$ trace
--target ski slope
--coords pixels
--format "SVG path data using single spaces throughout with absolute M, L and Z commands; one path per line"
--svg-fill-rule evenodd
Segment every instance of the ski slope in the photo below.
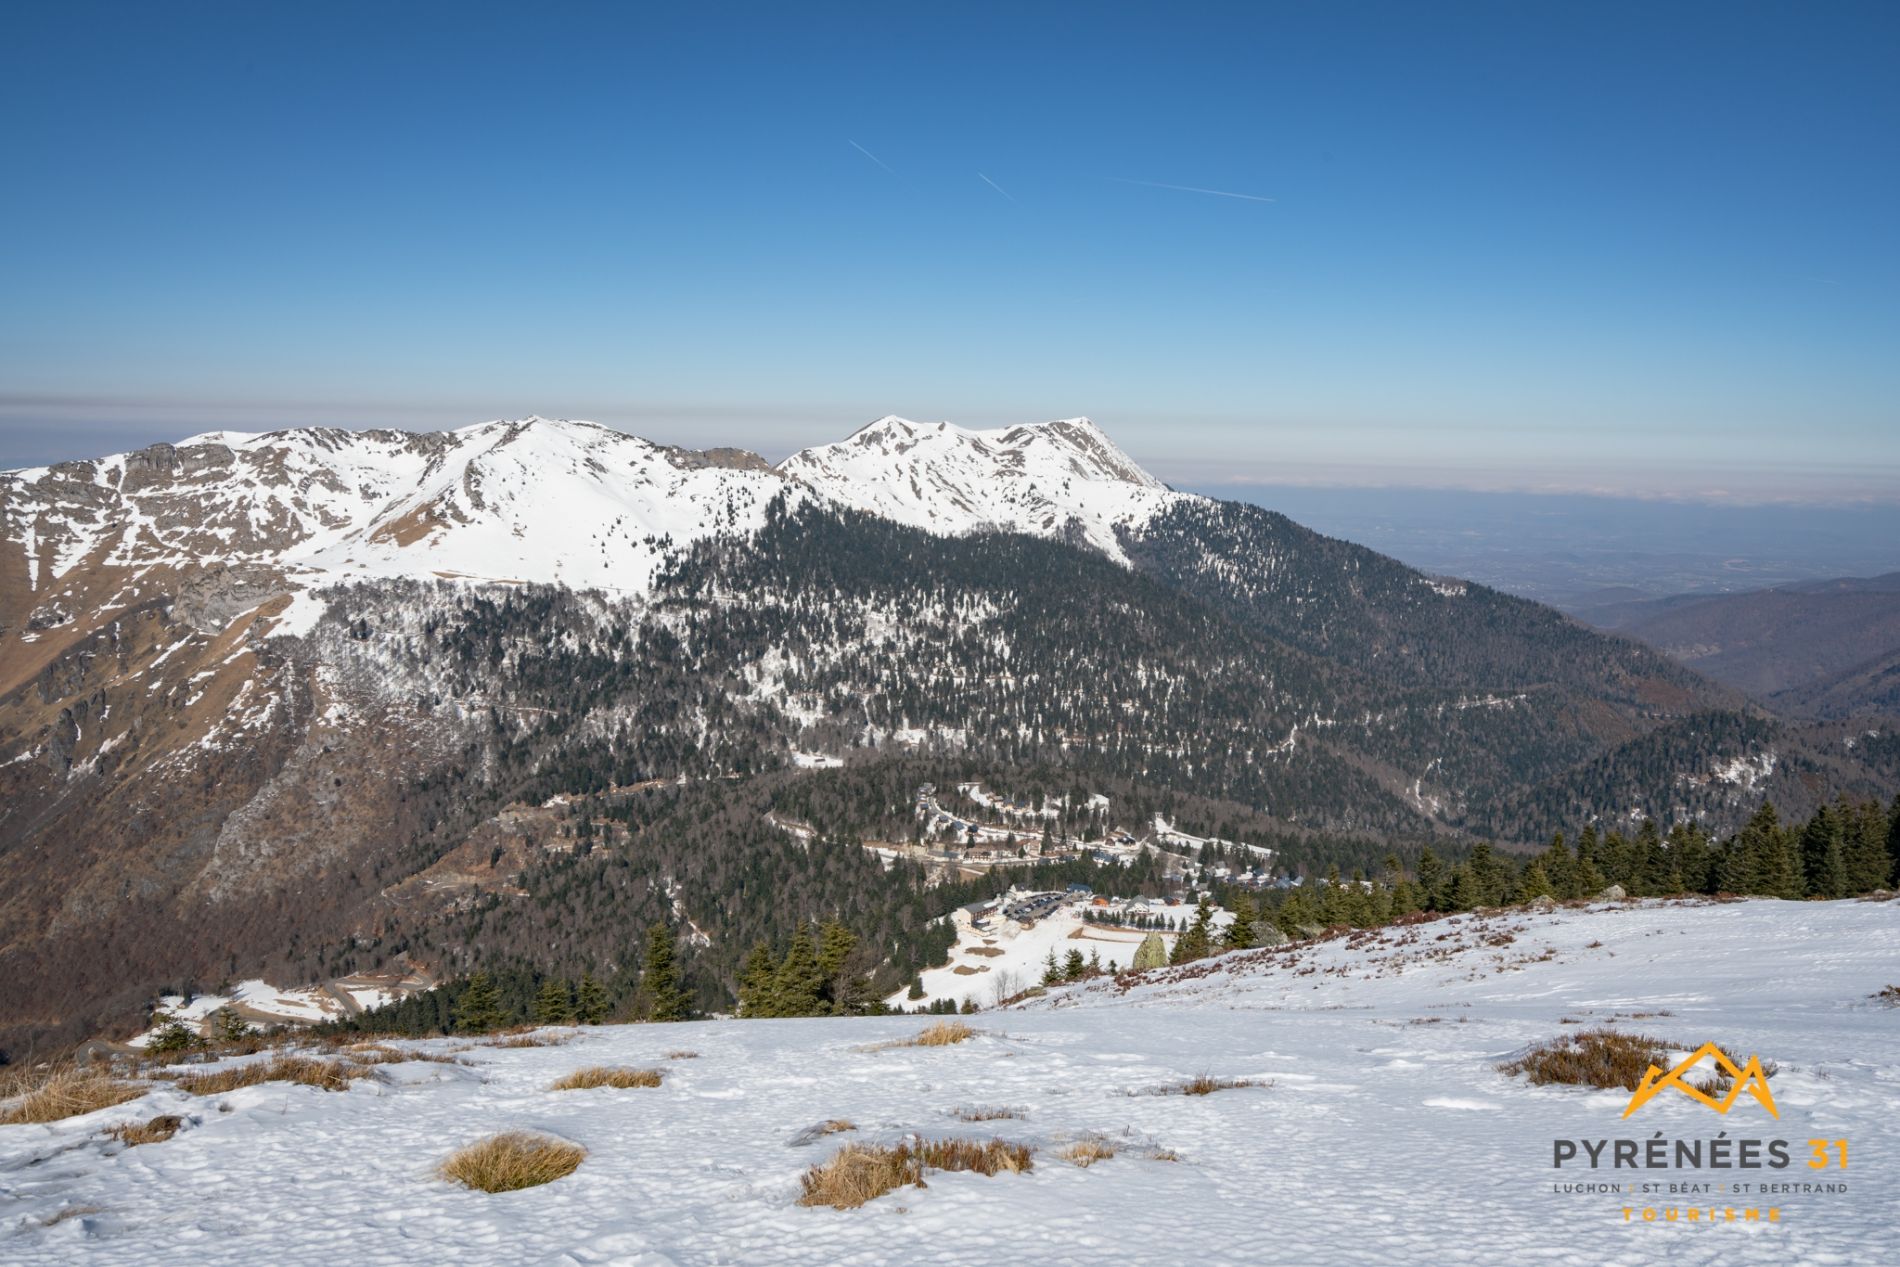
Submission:
M 1022 1007 L 970 1018 L 984 1033 L 956 1047 L 873 1049 L 921 1028 L 922 1018 L 710 1022 L 581 1030 L 565 1045 L 520 1050 L 468 1046 L 460 1064 L 396 1063 L 340 1094 L 275 1083 L 201 1099 L 163 1088 L 134 1103 L 50 1125 L 0 1127 L 0 1260 L 10 1264 L 711 1264 L 1458 1264 L 1875 1264 L 1895 1261 L 1892 1195 L 1900 1162 L 1900 1012 L 1871 997 L 1900 980 L 1900 909 L 1890 903 L 1745 901 L 1457 917 L 1360 938 L 1233 955 L 1152 974 L 1144 984 L 1060 988 Z M 1499 1061 L 1568 1027 L 1612 1020 L 1688 1050 L 1708 1040 L 1774 1062 L 1779 1121 L 1745 1098 L 1724 1118 L 1681 1095 L 1663 1095 L 1625 1123 L 1626 1093 L 1529 1086 L 1496 1070 Z M 1554 1181 L 1669 1179 L 1665 1172 L 1552 1171 L 1553 1139 L 1717 1135 L 1793 1140 L 1795 1169 L 1720 1175 L 1806 1182 L 1806 1138 L 1852 1141 L 1844 1194 L 1689 1198 L 1553 1192 Z M 850 1211 L 797 1206 L 800 1173 L 850 1139 L 891 1143 L 911 1133 L 1019 1139 L 1041 1150 L 1029 1174 L 937 1174 Z M 452 1148 L 506 1128 L 551 1132 L 589 1150 L 576 1173 L 543 1187 L 491 1197 L 437 1179 L 432 1169 Z M 553 1078 L 593 1063 L 664 1068 L 658 1090 L 548 1092 Z M 1624 1222 L 1623 1205 L 1776 1206 L 1777 1222 Z M 187 1128 L 166 1142 L 123 1150 L 100 1140 L 104 1127 L 166 1111 L 187 1116 Z M 1093 1133 L 1119 1145 L 1119 1155 L 1082 1170 L 1053 1156 L 1059 1146 Z M 1195 1097 L 1149 1094 L 1200 1074 L 1270 1083 Z M 1021 1116 L 968 1124 L 955 1109 L 1009 1107 Z M 809 1127 L 848 1118 L 855 1131 L 813 1139 Z

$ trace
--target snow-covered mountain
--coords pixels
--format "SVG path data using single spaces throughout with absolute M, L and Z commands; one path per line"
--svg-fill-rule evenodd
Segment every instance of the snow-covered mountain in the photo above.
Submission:
M 276 568 L 294 585 L 369 578 L 462 578 L 644 593 L 664 552 L 712 533 L 755 530 L 774 496 L 803 496 L 754 455 L 734 450 L 690 451 L 661 445 L 592 423 L 534 419 L 492 422 L 443 433 L 303 429 L 261 434 L 214 432 L 132 453 L 0 474 L 0 525 L 30 588 L 46 591 L 82 562 L 123 568 L 250 565 Z
M 270 569 L 292 590 L 367 578 L 549 584 L 644 595 L 667 553 L 713 535 L 756 532 L 774 498 L 793 506 L 814 498 L 945 534 L 997 529 L 1075 540 L 1125 562 L 1115 528 L 1137 526 L 1182 498 L 1141 469 L 1085 418 L 981 432 L 886 417 L 839 443 L 802 451 L 774 469 L 756 455 L 735 449 L 689 450 L 658 444 L 590 422 L 528 418 L 427 434 L 311 428 L 259 434 L 212 432 L 126 454 L 0 473 L 0 574 L 43 596 L 81 564 L 131 569 L 232 566 Z
M 885 416 L 841 442 L 801 451 L 776 468 L 783 474 L 851 507 L 944 535 L 999 529 L 1083 542 L 1120 561 L 1125 558 L 1115 529 L 1140 527 L 1161 510 L 1188 497 L 1168 489 L 1124 454 L 1087 417 L 977 432 L 943 422 L 922 423 Z

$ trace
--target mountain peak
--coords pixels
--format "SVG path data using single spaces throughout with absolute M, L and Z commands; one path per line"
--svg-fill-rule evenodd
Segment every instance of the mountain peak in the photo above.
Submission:
M 947 422 L 922 423 L 887 414 L 842 441 L 804 450 L 779 465 L 778 472 L 839 502 L 877 515 L 945 534 L 998 530 L 1080 538 L 1115 559 L 1123 560 L 1117 528 L 1141 523 L 1182 495 L 1175 494 L 1126 455 L 1089 419 L 1080 417 L 987 430 L 964 429 Z

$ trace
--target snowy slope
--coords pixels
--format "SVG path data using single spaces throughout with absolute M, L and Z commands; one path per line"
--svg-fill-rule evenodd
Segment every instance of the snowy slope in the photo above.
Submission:
M 1027 1008 L 972 1017 L 985 1033 L 957 1047 L 866 1049 L 918 1030 L 920 1018 L 699 1023 L 586 1030 L 562 1047 L 464 1050 L 465 1065 L 398 1063 L 344 1094 L 273 1084 L 197 1100 L 166 1088 L 131 1104 L 51 1125 L 0 1127 L 0 1259 L 12 1264 L 279 1263 L 973 1264 L 1558 1264 L 1872 1264 L 1893 1261 L 1892 1195 L 1900 1158 L 1898 1012 L 1869 997 L 1900 980 L 1900 912 L 1891 904 L 1749 902 L 1467 916 L 1359 939 L 1223 957 L 1119 994 L 1113 985 L 1058 990 Z M 1672 1093 L 1624 1123 L 1625 1093 L 1528 1086 L 1495 1068 L 1524 1045 L 1621 1014 L 1621 1026 L 1691 1048 L 1709 1039 L 1777 1063 L 1778 1122 L 1746 1098 L 1725 1118 Z M 1723 1181 L 1846 1179 L 1846 1193 L 1697 1197 L 1553 1191 L 1556 1181 L 1682 1181 L 1669 1171 L 1552 1171 L 1553 1138 L 1711 1138 L 1792 1140 L 1791 1170 L 1700 1172 Z M 796 1206 L 799 1173 L 849 1139 L 892 1142 L 909 1133 L 1016 1138 L 1042 1150 L 1027 1175 L 937 1174 L 850 1212 Z M 505 1128 L 549 1131 L 590 1150 L 576 1174 L 544 1187 L 496 1197 L 467 1192 L 433 1176 L 433 1166 L 454 1147 Z M 549 1081 L 580 1066 L 605 1063 L 666 1069 L 658 1090 L 549 1093 Z M 1778 1208 L 1777 1223 L 1625 1223 L 1624 1205 Z M 188 1116 L 171 1141 L 122 1151 L 100 1140 L 104 1127 L 165 1111 Z M 1054 1157 L 1055 1147 L 1092 1132 L 1119 1144 L 1121 1155 L 1081 1170 Z M 1272 1083 L 1200 1097 L 1146 1094 L 1203 1073 Z M 1807 1138 L 1850 1140 L 1851 1169 L 1824 1175 L 1804 1168 Z M 954 1109 L 1008 1106 L 1022 1116 L 967 1124 Z M 808 1127 L 841 1116 L 855 1132 L 811 1140 Z
M 1125 560 L 1114 529 L 1141 526 L 1161 510 L 1189 496 L 1169 490 L 1126 456 L 1086 417 L 983 431 L 885 416 L 843 441 L 802 451 L 779 465 L 779 472 L 859 510 L 931 531 L 951 535 L 989 529 L 1052 537 L 1074 534 L 1116 560 Z

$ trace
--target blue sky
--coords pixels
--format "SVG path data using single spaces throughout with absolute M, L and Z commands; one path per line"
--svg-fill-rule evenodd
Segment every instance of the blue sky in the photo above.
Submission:
M 1795 500 L 1900 499 L 1900 5 L 1483 4 L 846 6 L 14 5 L 0 49 L 0 132 L 9 192 L 0 201 L 0 466 L 115 449 L 210 428 L 320 424 L 434 427 L 530 413 L 593 418 L 664 440 L 788 452 L 887 412 L 984 425 L 1087 413 L 1160 474 L 1182 484 L 1337 482 Z

